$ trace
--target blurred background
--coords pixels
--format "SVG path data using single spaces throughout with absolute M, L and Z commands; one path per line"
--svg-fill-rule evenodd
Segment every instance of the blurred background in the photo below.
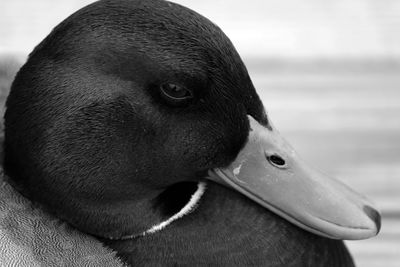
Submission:
M 246 1 L 232 0 L 228 1 L 216 0 L 174 0 L 195 10 L 218 24 L 231 39 L 245 62 L 255 85 L 275 125 L 307 161 L 373 199 L 381 209 L 383 217 L 383 226 L 379 237 L 363 241 L 347 242 L 358 266 L 400 266 L 400 33 L 400 0 L 377 1 L 373 0 L 256 0 Z M 93 1 L 89 0 L 1 0 L 0 22 L 0 108 L 4 112 L 4 102 L 13 76 L 28 54 L 55 26 L 74 11 Z

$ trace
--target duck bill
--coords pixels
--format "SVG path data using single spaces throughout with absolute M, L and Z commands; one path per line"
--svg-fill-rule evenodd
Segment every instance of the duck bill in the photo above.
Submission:
M 368 200 L 342 183 L 323 174 L 309 167 L 300 159 L 292 148 L 279 134 L 275 129 L 270 130 L 259 124 L 256 120 L 249 116 L 250 130 L 247 143 L 239 153 L 235 161 L 225 168 L 216 168 L 209 172 L 210 179 L 233 188 L 275 213 L 296 225 L 310 232 L 333 239 L 345 239 L 352 240 L 368 238 L 374 236 L 379 232 L 380 224 L 380 216 L 378 212 Z

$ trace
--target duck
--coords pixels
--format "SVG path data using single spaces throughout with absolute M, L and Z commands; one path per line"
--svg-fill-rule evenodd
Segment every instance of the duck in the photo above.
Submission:
M 230 40 L 217 25 L 196 12 L 178 4 L 162 0 L 100 0 L 81 9 L 60 23 L 33 51 L 15 77 L 6 104 L 3 166 L 13 185 L 24 197 L 42 206 L 45 211 L 85 234 L 94 237 L 117 254 L 122 261 L 129 266 L 355 266 L 352 258 L 342 239 L 365 239 L 376 235 L 380 228 L 380 213 L 368 199 L 336 180 L 307 166 L 274 127 L 256 91 L 244 63 Z

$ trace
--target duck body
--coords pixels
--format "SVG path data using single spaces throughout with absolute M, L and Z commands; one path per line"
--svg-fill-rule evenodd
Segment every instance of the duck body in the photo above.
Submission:
M 279 154 L 286 149 L 276 148 L 274 143 L 282 143 L 276 135 L 242 61 L 230 41 L 217 26 L 193 11 L 168 1 L 102 0 L 83 8 L 58 25 L 34 50 L 15 78 L 8 98 L 5 118 L 4 169 L 17 189 L 29 199 L 40 204 L 50 213 L 85 233 L 93 236 L 117 252 L 120 258 L 132 266 L 212 265 L 225 266 L 354 266 L 353 261 L 342 241 L 319 236 L 314 233 L 340 239 L 347 236 L 353 239 L 377 233 L 379 214 L 353 196 L 340 198 L 350 202 L 342 209 L 336 200 L 315 206 L 312 200 L 304 207 L 328 217 L 325 221 L 302 215 L 303 196 L 314 195 L 313 186 L 299 184 L 300 194 L 285 193 L 285 186 L 279 187 L 281 181 L 287 181 L 286 170 L 294 152 L 290 151 L 288 158 L 268 154 L 272 148 Z M 264 163 L 253 163 L 274 178 L 266 189 L 270 194 L 253 193 L 245 186 L 259 184 L 260 180 L 242 181 L 241 173 L 250 170 L 241 156 L 251 142 L 267 143 L 269 151 L 260 149 Z M 233 168 L 234 182 L 243 182 L 243 188 L 230 184 L 242 194 L 227 188 L 230 165 L 239 160 L 240 166 Z M 343 219 L 344 223 L 361 221 L 366 226 L 356 227 L 330 222 L 331 218 Z M 204 182 L 216 173 L 226 180 Z M 199 191 L 200 183 L 206 186 L 197 199 L 192 199 Z M 325 188 L 321 188 L 316 197 L 324 196 Z M 292 168 L 291 177 L 297 173 Z M 251 169 L 245 176 L 252 176 Z M 274 213 L 264 208 L 269 206 Z

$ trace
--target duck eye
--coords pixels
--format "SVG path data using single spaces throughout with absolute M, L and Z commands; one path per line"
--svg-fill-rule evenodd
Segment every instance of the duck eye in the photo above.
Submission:
M 162 97 L 168 101 L 172 102 L 177 104 L 182 102 L 183 101 L 193 98 L 193 95 L 191 91 L 186 88 L 186 87 L 171 83 L 165 83 L 160 86 L 160 89 Z

